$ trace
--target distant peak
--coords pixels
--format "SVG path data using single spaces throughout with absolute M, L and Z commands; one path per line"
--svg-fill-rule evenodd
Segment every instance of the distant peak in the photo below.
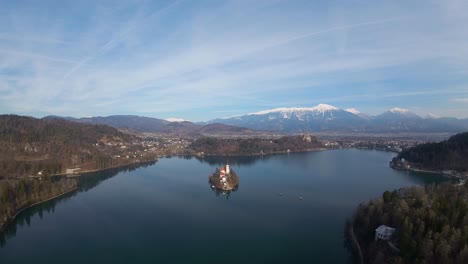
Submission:
M 165 119 L 166 121 L 171 122 L 182 122 L 186 121 L 186 120 L 179 118 L 169 118 Z
M 356 115 L 362 114 L 361 113 L 361 112 L 355 108 L 349 108 L 345 110 L 348 112 Z
M 435 115 L 431 113 L 428 113 L 425 117 L 428 119 L 436 119 L 441 117 L 436 115 Z
M 393 113 L 402 113 L 407 114 L 405 113 L 409 113 L 411 112 L 407 109 L 405 109 L 396 107 L 389 110 L 389 111 Z
M 297 108 L 293 107 L 289 108 L 282 107 L 284 108 L 277 108 L 266 110 L 259 111 L 257 112 L 249 113 L 249 115 L 260 115 L 272 113 L 283 112 L 291 112 L 296 111 L 301 109 L 303 108 Z
M 261 115 L 273 113 L 288 113 L 304 111 L 310 111 L 324 113 L 324 112 L 340 110 L 340 108 L 331 105 L 325 104 L 317 104 L 319 105 L 310 108 L 300 107 L 291 107 L 275 108 L 273 109 L 260 111 L 252 113 L 249 113 L 249 115 Z
M 321 112 L 330 111 L 338 110 L 340 109 L 336 107 L 331 105 L 325 104 L 319 104 L 311 109 L 319 111 Z

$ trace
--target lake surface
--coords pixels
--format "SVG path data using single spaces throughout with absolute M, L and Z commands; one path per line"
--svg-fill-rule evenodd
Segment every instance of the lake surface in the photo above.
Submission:
M 0 263 L 232 263 L 345 263 L 349 261 L 349 253 L 344 246 L 344 225 L 358 204 L 379 196 L 386 190 L 427 183 L 442 180 L 437 176 L 396 171 L 387 167 L 394 153 L 360 150 L 336 150 L 330 151 L 277 155 L 260 158 L 229 158 L 230 165 L 240 178 L 238 190 L 227 195 L 212 190 L 207 177 L 227 159 L 220 156 L 202 160 L 195 158 L 163 158 L 153 165 L 129 170 L 111 170 L 88 175 L 80 179 L 82 188 L 70 195 L 25 211 L 1 242 L 0 253 Z

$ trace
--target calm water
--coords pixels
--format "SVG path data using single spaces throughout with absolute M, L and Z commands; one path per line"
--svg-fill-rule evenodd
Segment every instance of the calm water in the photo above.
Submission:
M 132 170 L 102 172 L 82 178 L 81 190 L 58 200 L 30 209 L 20 216 L 16 224 L 3 239 L 0 249 L 0 263 L 220 263 L 346 263 L 349 259 L 349 254 L 344 246 L 343 234 L 345 221 L 360 202 L 365 202 L 382 194 L 386 190 L 441 180 L 434 176 L 394 171 L 387 166 L 394 153 L 360 150 L 337 150 L 330 151 L 271 156 L 259 159 L 247 158 L 230 159 L 231 166 L 240 178 L 239 189 L 228 196 L 214 192 L 208 184 L 208 175 L 223 163 L 225 158 L 212 158 L 208 160 L 173 158 L 162 159 L 153 165 Z

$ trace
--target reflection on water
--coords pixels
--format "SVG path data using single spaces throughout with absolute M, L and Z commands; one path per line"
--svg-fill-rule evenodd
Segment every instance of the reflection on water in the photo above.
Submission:
M 129 173 L 116 173 L 122 170 L 110 170 L 80 177 L 80 189 L 74 193 L 30 209 L 20 216 L 9 233 L 16 238 L 8 240 L 5 246 L 0 248 L 0 263 L 62 263 L 65 258 L 69 264 L 94 262 L 111 263 L 212 263 L 222 259 L 224 263 L 345 263 L 349 252 L 343 245 L 343 229 L 346 219 L 350 217 L 358 204 L 382 195 L 383 191 L 427 183 L 437 182 L 436 177 L 392 170 L 387 165 L 395 154 L 375 151 L 353 150 L 336 150 L 261 157 L 208 157 L 204 159 L 191 157 L 161 158 L 156 165 Z M 242 189 L 237 185 L 229 191 L 207 186 L 207 177 L 227 163 L 226 159 L 242 179 Z
M 56 199 L 54 199 L 45 203 L 34 206 L 24 211 L 19 215 L 17 217 L 15 221 L 6 229 L 4 233 L 0 233 L 0 247 L 4 247 L 9 239 L 15 237 L 18 227 L 22 227 L 26 224 L 29 227 L 31 223 L 31 219 L 34 215 L 38 214 L 41 220 L 44 214 L 54 213 L 56 205 L 60 203 L 64 202 L 68 200 L 72 197 L 76 195 L 77 191 L 73 191 L 75 192 L 68 193 Z
M 276 155 L 269 155 L 265 156 L 213 156 L 195 157 L 196 159 L 202 163 L 207 163 L 210 165 L 220 165 L 225 163 L 227 158 L 228 160 L 229 158 L 229 163 L 234 166 L 248 166 L 252 165 L 258 161 L 261 160 L 267 160 L 275 156 Z
M 29 208 L 18 215 L 16 219 L 7 229 L 4 233 L 0 233 L 0 247 L 4 247 L 9 239 L 16 236 L 17 228 L 26 225 L 29 227 L 33 216 L 38 215 L 42 220 L 43 214 L 54 213 L 56 205 L 65 202 L 75 196 L 80 192 L 85 192 L 97 186 L 104 181 L 116 175 L 121 172 L 128 172 L 133 171 L 139 168 L 155 165 L 156 161 L 128 165 L 126 166 L 117 168 L 113 168 L 97 172 L 87 173 L 75 178 L 78 182 L 78 187 L 76 191 L 71 192 L 52 200 Z
M 215 194 L 215 195 L 219 197 L 221 195 L 227 199 L 229 199 L 229 198 L 231 194 L 232 193 L 237 191 L 239 187 L 239 185 L 236 185 L 235 188 L 234 188 L 230 190 L 224 190 L 216 188 L 209 182 L 210 185 L 212 190 Z

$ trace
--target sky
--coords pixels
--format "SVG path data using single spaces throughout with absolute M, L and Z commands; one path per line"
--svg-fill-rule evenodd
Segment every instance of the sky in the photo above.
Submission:
M 468 1 L 460 0 L 429 1 L 337 1 L 263 0 L 205 1 L 200 0 L 118 1 L 10 1 L 0 0 L 0 113 L 36 116 L 56 115 L 77 117 L 128 114 L 164 118 L 179 118 L 196 121 L 243 114 L 279 107 L 311 107 L 320 103 L 330 104 L 344 109 L 351 107 L 368 114 L 377 114 L 394 107 L 406 108 L 423 116 L 429 114 L 462 118 L 468 118 Z

